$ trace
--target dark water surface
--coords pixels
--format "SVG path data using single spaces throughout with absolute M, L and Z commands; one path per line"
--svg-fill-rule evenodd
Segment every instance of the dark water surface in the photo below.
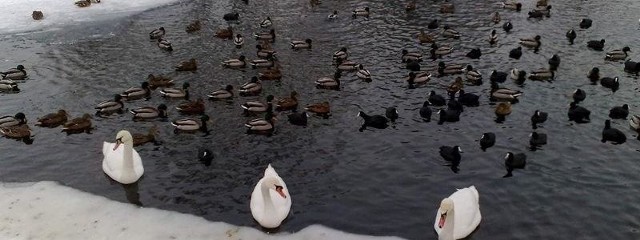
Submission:
M 239 105 L 255 97 L 235 97 L 232 103 L 207 102 L 207 112 L 213 119 L 211 136 L 176 134 L 168 122 L 134 123 L 128 114 L 93 119 L 96 128 L 92 133 L 67 136 L 58 130 L 32 127 L 36 135 L 33 145 L 6 139 L 0 140 L 0 182 L 21 182 L 50 180 L 122 202 L 128 201 L 122 185 L 110 183 L 101 170 L 102 141 L 113 142 L 118 129 L 142 132 L 157 123 L 163 144 L 138 147 L 146 171 L 138 186 L 139 200 L 144 206 L 189 213 L 211 220 L 259 228 L 250 215 L 249 196 L 269 162 L 289 186 L 293 201 L 291 214 L 280 230 L 295 231 L 315 223 L 350 232 L 375 235 L 393 235 L 411 239 L 437 239 L 432 223 L 440 201 L 458 188 L 475 185 L 479 191 L 483 220 L 471 239 L 640 239 L 640 188 L 638 143 L 626 120 L 613 120 L 613 126 L 626 132 L 629 142 L 616 146 L 599 142 L 609 108 L 628 103 L 632 113 L 637 113 L 638 79 L 623 72 L 623 62 L 604 62 L 604 53 L 586 49 L 586 41 L 606 38 L 605 51 L 631 46 L 631 60 L 640 60 L 638 17 L 640 2 L 629 0 L 599 1 L 552 1 L 552 18 L 528 21 L 526 13 L 536 3 L 527 0 L 521 13 L 501 10 L 495 2 L 456 0 L 456 13 L 444 16 L 437 11 L 441 1 L 419 1 L 417 12 L 404 13 L 405 1 L 326 1 L 314 8 L 306 1 L 235 1 L 186 1 L 149 10 L 123 19 L 95 22 L 54 31 L 35 32 L 0 36 L 2 70 L 20 64 L 27 66 L 30 79 L 20 85 L 22 93 L 1 95 L 0 115 L 11 115 L 23 110 L 32 125 L 38 117 L 64 107 L 73 118 L 91 112 L 97 103 L 143 81 L 149 73 L 169 75 L 179 84 L 190 82 L 193 99 L 229 83 L 237 87 L 258 73 L 248 68 L 243 71 L 224 69 L 219 62 L 242 55 L 255 59 L 255 41 L 249 38 L 263 18 L 271 15 L 278 37 L 274 44 L 283 68 L 283 80 L 263 83 L 262 100 L 266 95 L 285 96 L 292 90 L 299 92 L 301 105 L 329 100 L 334 114 L 327 120 L 313 116 L 307 128 L 288 125 L 285 113 L 280 114 L 276 134 L 271 137 L 246 135 Z M 480 108 L 466 108 L 459 123 L 439 125 L 420 121 L 418 110 L 431 89 L 441 94 L 454 77 L 436 78 L 424 88 L 408 90 L 404 81 L 408 73 L 399 61 L 402 48 L 428 53 L 429 46 L 416 44 L 415 35 L 436 17 L 463 33 L 461 40 L 438 40 L 453 45 L 456 51 L 443 61 L 472 65 L 484 74 L 485 85 L 464 87 L 467 92 L 482 94 Z M 563 59 L 553 83 L 528 81 L 521 88 L 509 80 L 502 85 L 526 92 L 503 124 L 494 123 L 494 107 L 488 100 L 490 70 L 510 71 L 513 66 L 528 72 L 546 66 L 548 58 L 557 53 Z M 363 83 L 352 74 L 344 74 L 342 91 L 315 90 L 313 80 L 332 75 L 331 54 L 344 45 L 349 48 L 351 59 L 365 65 L 373 75 L 373 83 Z M 355 116 L 359 110 L 382 115 L 386 107 L 397 106 L 401 119 L 388 129 L 357 132 L 362 120 Z M 536 152 L 528 152 L 529 118 L 536 108 L 550 113 L 550 118 L 539 131 L 549 134 L 549 144 Z M 578 87 L 588 92 L 587 100 L 580 105 L 592 110 L 592 123 L 577 125 L 568 123 L 566 116 L 571 92 Z M 235 50 L 231 41 L 212 37 L 215 31 L 226 26 L 221 15 L 231 11 L 239 11 L 241 20 L 233 29 L 247 37 L 245 47 Z M 452 173 L 437 153 L 440 145 L 460 145 L 464 152 L 459 174 Z M 514 177 L 504 179 L 503 157 L 507 151 L 526 152 L 528 159 L 527 169 L 514 172 Z M 542 47 L 537 55 L 528 49 L 518 61 L 507 58 L 509 50 L 518 46 L 517 38 L 542 35 Z M 620 76 L 621 89 L 615 93 L 598 85 L 591 85 L 585 75 L 594 65 L 600 67 L 602 76 Z M 164 25 L 175 50 L 171 53 L 164 52 L 148 41 L 147 32 Z M 170 119 L 182 118 L 174 108 L 180 101 L 162 99 L 156 90 L 151 100 L 126 103 L 128 108 L 166 103 L 171 110 Z M 200 62 L 196 73 L 173 72 L 172 65 L 193 57 Z M 488 130 L 497 134 L 497 145 L 482 153 L 476 140 Z M 199 147 L 211 148 L 217 155 L 209 168 L 198 162 L 196 154 Z M 361 5 L 372 8 L 371 20 L 351 19 L 347 12 Z M 313 50 L 291 51 L 288 41 L 313 38 Z M 202 32 L 186 34 L 183 27 L 196 18 L 204 20 Z M 563 34 L 572 27 L 579 33 L 575 45 L 569 46 Z M 481 47 L 483 55 L 478 61 L 463 57 L 473 47 Z M 487 44 L 488 33 L 498 28 L 499 42 L 494 48 Z M 577 29 L 580 18 L 591 17 L 595 25 L 587 30 Z M 506 35 L 499 26 L 507 19 L 513 21 L 514 31 Z M 490 14 L 498 9 L 504 21 L 496 25 L 490 22 Z M 334 21 L 324 19 L 333 10 L 338 9 L 340 17 Z M 423 66 L 436 64 L 427 60 Z

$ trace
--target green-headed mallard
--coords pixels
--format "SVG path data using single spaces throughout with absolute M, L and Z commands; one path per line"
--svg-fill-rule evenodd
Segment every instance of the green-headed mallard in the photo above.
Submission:
M 367 18 L 368 18 L 370 14 L 370 10 L 369 7 L 366 7 L 362 8 L 357 8 L 352 11 L 352 17 L 355 18 L 359 16 L 361 16 Z
M 340 88 L 340 83 L 341 71 L 337 70 L 333 77 L 334 78 L 328 77 L 322 77 L 319 79 L 315 81 L 316 87 L 317 88 L 322 89 L 339 90 Z
M 205 107 L 204 102 L 202 98 L 198 98 L 197 100 L 193 101 L 188 101 L 180 103 L 176 108 L 180 113 L 187 114 L 203 114 L 205 111 Z
M 482 83 L 482 74 L 478 71 L 473 68 L 472 65 L 467 65 L 466 68 L 465 76 L 468 82 L 469 82 L 474 85 L 481 85 Z
M 260 27 L 264 28 L 268 28 L 272 26 L 272 21 L 270 17 L 268 17 L 262 21 L 259 25 L 260 25 Z
M 372 81 L 371 76 L 371 72 L 364 68 L 364 67 L 361 63 L 358 67 L 358 71 L 356 72 L 356 76 L 360 79 L 366 82 L 370 82 Z
M 115 94 L 113 100 L 107 100 L 99 103 L 95 108 L 97 110 L 96 114 L 99 115 L 108 115 L 114 113 L 122 113 L 124 106 L 123 102 L 122 101 L 122 96 L 118 94 Z
M 274 50 L 270 49 L 268 49 L 264 47 L 263 46 L 258 44 L 257 46 L 256 44 L 257 52 L 257 56 L 260 58 L 268 58 L 276 53 Z
M 412 72 L 414 71 L 410 72 L 408 77 L 407 80 L 410 89 L 411 89 L 415 88 L 415 84 L 422 85 L 420 84 L 425 84 L 430 81 L 431 75 L 431 73 L 424 71 L 426 72 Z
M 304 41 L 300 40 L 294 40 L 290 42 L 290 44 L 291 48 L 295 50 L 300 49 L 311 49 L 312 45 L 312 40 L 310 39 L 305 39 Z
M 185 100 L 189 100 L 189 92 L 188 87 L 189 89 L 190 85 L 188 82 L 183 83 L 183 84 L 181 89 L 173 88 L 165 88 L 161 90 L 160 91 L 163 97 L 176 98 L 184 98 Z
M 402 58 L 401 56 L 402 62 L 413 61 L 418 61 L 418 62 L 422 61 L 422 53 L 416 52 L 409 52 L 408 50 L 404 49 L 402 51 Z
M 0 76 L 2 76 L 2 79 L 19 80 L 24 80 L 27 76 L 27 74 L 23 65 L 17 65 L 17 67 L 15 68 L 11 68 L 4 72 L 0 72 Z
M 339 61 L 337 60 L 343 61 L 347 59 L 349 55 L 346 47 L 342 47 L 341 49 L 335 52 L 334 51 L 333 57 L 333 61 Z
M 240 58 L 235 59 L 231 59 L 227 60 L 222 63 L 224 67 L 233 68 L 242 68 L 246 67 L 246 60 L 244 55 L 242 55 L 238 57 Z
M 36 126 L 46 127 L 53 128 L 62 125 L 66 123 L 68 119 L 68 115 L 65 110 L 61 109 L 57 111 L 59 112 L 54 113 L 50 113 L 44 116 L 37 119 Z
M 275 66 L 275 64 L 276 60 L 274 55 L 270 55 L 270 56 L 264 59 L 255 59 L 250 61 L 249 63 L 253 69 L 260 68 L 269 68 Z
M 149 34 L 150 39 L 158 39 L 162 38 L 165 34 L 165 30 L 164 27 L 160 27 L 160 28 L 152 30 Z
M 247 128 L 247 133 L 250 134 L 258 134 L 271 135 L 274 131 L 274 124 L 275 118 L 272 112 L 271 111 L 267 111 L 267 112 L 264 117 L 265 118 L 260 118 L 251 120 L 245 123 L 245 127 Z
M 200 121 L 191 118 L 187 118 L 176 120 L 171 122 L 171 125 L 175 127 L 174 132 L 176 134 L 181 132 L 192 133 L 196 132 L 197 131 L 201 131 L 207 133 L 208 133 L 208 128 L 207 124 L 210 120 L 209 116 L 205 114 L 200 117 Z
M 491 31 L 489 38 L 489 40 L 488 40 L 491 45 L 496 44 L 498 40 L 498 36 L 496 31 L 495 29 Z
M 237 35 L 233 38 L 233 42 L 237 49 L 238 47 L 238 49 L 242 48 L 243 45 L 245 41 L 244 42 L 244 37 L 240 34 L 235 34 Z
M 20 91 L 19 87 L 18 89 L 18 84 L 12 80 L 5 79 L 7 80 L 0 80 L 0 92 L 12 92 L 16 93 Z
M 253 96 L 258 95 L 261 93 L 262 89 L 262 85 L 258 78 L 254 76 L 255 77 L 252 77 L 251 81 L 246 83 L 241 86 L 240 87 L 238 91 L 241 96 Z
M 17 112 L 14 116 L 6 116 L 0 117 L 0 127 L 8 127 L 25 124 L 27 123 L 27 120 L 25 114 L 21 112 Z
M 448 64 L 448 65 L 443 62 L 439 62 L 438 65 L 437 71 L 439 77 L 448 75 L 452 75 L 459 74 L 463 73 L 465 68 L 463 65 L 455 64 Z
M 250 113 L 257 113 L 264 112 L 271 108 L 272 108 L 272 101 L 274 100 L 274 96 L 269 94 L 266 98 L 266 102 L 254 101 L 250 101 L 246 102 L 240 106 L 244 109 L 245 116 L 246 115 L 250 115 Z
M 337 69 L 343 71 L 353 71 L 358 70 L 360 64 L 354 61 L 345 60 L 345 61 L 342 60 L 338 60 L 336 63 Z
M 157 44 L 160 49 L 167 51 L 171 51 L 173 50 L 171 42 L 165 39 L 161 38 L 157 40 Z
M 431 48 L 430 52 L 432 56 L 432 58 L 439 58 L 443 56 L 444 55 L 450 54 L 453 50 L 453 47 L 445 45 L 440 46 L 435 43 L 434 42 L 431 46 Z
M 196 71 L 197 69 L 197 63 L 195 59 L 193 58 L 191 58 L 191 59 L 183 61 L 176 65 L 175 68 L 176 71 Z
M 140 87 L 133 87 L 128 89 L 122 93 L 120 95 L 126 100 L 136 100 L 144 98 L 145 99 L 149 99 L 151 96 L 151 90 L 148 82 L 142 82 Z
M 530 48 L 539 48 L 541 44 L 541 37 L 538 35 L 534 36 L 536 37 L 530 38 L 522 38 L 519 40 L 519 44 Z
M 530 73 L 528 78 L 531 80 L 546 81 L 553 80 L 555 76 L 554 72 L 549 69 L 541 68 L 542 69 L 538 69 L 531 72 Z
M 459 32 L 455 30 L 450 28 L 450 27 L 446 25 L 443 27 L 443 31 L 441 35 L 448 38 L 458 39 L 460 38 L 460 34 Z
M 68 122 L 63 125 L 63 127 L 62 132 L 66 132 L 67 134 L 71 134 L 85 132 L 89 133 L 89 132 L 92 128 L 91 115 L 87 113 L 85 113 L 82 117 L 78 118 L 75 118 Z
M 605 57 L 605 60 L 609 60 L 613 61 L 620 60 L 625 60 L 629 54 L 626 53 L 631 51 L 629 47 L 623 47 L 625 48 L 614 50 L 613 50 L 607 53 Z
M 233 86 L 231 85 L 227 85 L 225 88 L 217 90 L 211 92 L 206 96 L 208 96 L 210 100 L 218 100 L 229 99 L 233 98 L 234 94 L 233 93 Z
M 500 87 L 497 82 L 491 82 L 490 101 L 495 101 L 518 102 L 518 98 L 522 93 L 521 91 L 504 88 Z
M 160 104 L 157 108 L 149 107 L 140 107 L 133 109 L 130 110 L 130 113 L 133 114 L 133 119 L 134 121 L 141 120 L 148 120 L 158 118 L 164 119 L 168 117 L 167 108 L 168 107 L 164 104 Z
M 265 32 L 253 34 L 257 41 L 258 40 L 265 40 L 272 41 L 276 38 L 275 31 L 276 30 L 272 29 L 268 32 Z

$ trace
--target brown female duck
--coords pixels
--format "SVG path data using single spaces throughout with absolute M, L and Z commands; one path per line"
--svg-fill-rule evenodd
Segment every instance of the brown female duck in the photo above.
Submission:
M 305 107 L 305 110 L 316 114 L 317 115 L 324 117 L 325 119 L 329 117 L 330 113 L 330 106 L 329 102 L 326 102 L 325 100 L 325 102 L 308 105 L 309 106 Z
M 50 113 L 42 117 L 37 119 L 36 126 L 46 127 L 53 128 L 62 125 L 67 122 L 68 116 L 68 115 L 65 110 L 61 109 L 56 113 Z
M 184 102 L 178 105 L 176 108 L 178 111 L 184 114 L 203 114 L 205 110 L 204 100 L 201 98 L 199 98 L 195 101 L 190 101 Z
M 68 122 L 64 124 L 62 131 L 62 132 L 66 132 L 68 134 L 80 133 L 85 132 L 89 133 L 92 128 L 91 115 L 86 113 L 81 117 L 79 118 L 75 118 Z
M 292 91 L 289 97 L 282 98 L 277 101 L 276 104 L 276 111 L 281 111 L 294 110 L 298 107 L 298 102 L 297 98 L 298 94 L 296 91 Z

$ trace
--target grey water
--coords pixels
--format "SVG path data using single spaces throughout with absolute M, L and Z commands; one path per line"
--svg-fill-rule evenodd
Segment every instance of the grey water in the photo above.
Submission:
M 629 0 L 595 1 L 551 1 L 551 17 L 540 20 L 526 19 L 535 2 L 524 0 L 522 13 L 500 9 L 498 2 L 457 0 L 455 14 L 439 14 L 440 1 L 418 1 L 416 12 L 405 12 L 406 1 L 325 1 L 314 7 L 307 1 L 214 1 L 194 0 L 155 8 L 132 16 L 71 26 L 52 31 L 38 31 L 0 35 L 0 70 L 25 64 L 30 78 L 20 85 L 21 93 L 0 95 L 0 116 L 24 112 L 35 134 L 33 144 L 0 138 L 0 182 L 57 181 L 61 184 L 119 201 L 197 215 L 210 220 L 261 228 L 252 218 L 249 207 L 250 194 L 269 162 L 286 182 L 293 201 L 290 215 L 278 231 L 296 231 L 314 223 L 349 232 L 372 235 L 392 235 L 410 239 L 437 239 L 432 225 L 441 200 L 459 188 L 475 185 L 480 194 L 482 222 L 469 239 L 640 239 L 640 182 L 638 156 L 640 144 L 626 120 L 613 120 L 612 125 L 626 133 L 629 141 L 620 145 L 599 142 L 609 108 L 627 103 L 637 115 L 638 77 L 623 72 L 623 63 L 604 61 L 606 51 L 630 46 L 630 59 L 640 61 L 638 18 L 640 2 Z M 174 134 L 169 122 L 132 122 L 130 114 L 92 118 L 95 128 L 91 134 L 66 135 L 55 129 L 33 127 L 36 118 L 63 108 L 74 118 L 94 111 L 93 106 L 130 87 L 137 86 L 151 73 L 169 76 L 177 83 L 190 82 L 193 99 L 229 84 L 237 87 L 259 72 L 248 68 L 241 71 L 222 68 L 221 61 L 242 55 L 254 60 L 256 41 L 248 36 L 262 30 L 257 24 L 268 15 L 272 17 L 277 36 L 273 45 L 283 69 L 282 81 L 264 81 L 262 94 L 257 97 L 234 97 L 232 102 L 206 102 L 206 113 L 212 117 L 211 134 Z M 402 48 L 428 54 L 430 46 L 417 43 L 416 34 L 435 18 L 461 32 L 460 40 L 437 39 L 454 47 L 454 53 L 441 59 L 447 63 L 470 64 L 481 71 L 486 82 L 481 86 L 465 86 L 466 91 L 481 95 L 481 106 L 464 110 L 460 122 L 438 125 L 421 121 L 418 111 L 431 89 L 442 95 L 454 77 L 435 78 L 423 88 L 407 89 L 405 79 L 408 73 L 399 59 Z M 245 135 L 244 123 L 252 118 L 242 116 L 240 104 L 271 94 L 282 98 L 294 90 L 300 94 L 300 106 L 323 101 L 331 102 L 331 118 L 311 117 L 308 128 L 287 124 L 286 113 L 279 113 L 275 136 Z M 149 144 L 136 148 L 143 160 L 146 173 L 137 185 L 137 195 L 108 179 L 101 170 L 102 141 L 112 142 L 120 129 L 145 133 L 153 124 L 159 126 L 161 145 Z M 527 82 L 521 87 L 509 80 L 501 85 L 525 92 L 503 124 L 494 122 L 494 105 L 488 101 L 490 70 L 509 71 L 514 67 L 528 72 L 545 66 L 554 53 L 562 59 L 554 82 Z M 333 75 L 332 53 L 344 46 L 349 49 L 350 59 L 363 64 L 374 75 L 371 83 L 362 82 L 353 74 L 343 74 L 341 91 L 317 90 L 313 82 L 320 77 Z M 363 121 L 355 115 L 360 111 L 380 115 L 389 106 L 396 106 L 401 118 L 387 129 L 358 130 Z M 572 93 L 577 87 L 586 90 L 588 97 L 581 105 L 592 111 L 590 124 L 571 124 L 566 117 Z M 549 134 L 549 143 L 536 151 L 529 151 L 530 117 L 536 109 L 549 112 L 549 120 L 537 131 Z M 228 26 L 221 16 L 229 12 L 240 12 L 240 20 L 231 26 L 247 38 L 244 48 L 236 49 L 231 41 L 213 37 L 216 30 Z M 437 153 L 441 145 L 459 145 L 463 150 L 459 173 L 453 173 Z M 540 52 L 525 50 L 521 60 L 508 59 L 508 51 L 518 46 L 517 39 L 542 35 Z M 591 67 L 599 67 L 603 76 L 620 77 L 621 87 L 617 92 L 590 83 L 586 76 Z M 508 151 L 527 153 L 528 166 L 505 179 L 504 157 Z M 126 107 L 169 105 L 171 119 L 183 118 L 174 108 L 180 101 L 163 99 L 156 90 L 149 101 L 126 102 Z M 161 51 L 146 35 L 162 25 L 167 29 L 166 38 L 173 42 L 174 52 Z M 200 68 L 195 72 L 173 72 L 173 65 L 190 58 L 196 58 Z M 496 133 L 496 145 L 482 152 L 477 141 L 484 132 Z M 216 156 L 210 166 L 201 165 L 196 156 L 199 148 L 210 148 Z M 292 51 L 289 40 L 313 39 L 312 50 Z M 351 19 L 349 12 L 356 7 L 370 7 L 370 19 Z M 203 21 L 203 30 L 192 34 L 184 32 L 185 25 L 196 19 Z M 587 49 L 586 41 L 606 39 L 604 53 Z M 470 60 L 463 55 L 476 46 L 484 53 L 480 59 Z M 493 28 L 499 32 L 498 44 L 490 47 L 486 39 Z M 574 45 L 569 45 L 564 33 L 573 28 L 579 33 Z M 577 28 L 581 18 L 593 18 L 594 25 L 586 30 Z M 490 14 L 498 10 L 503 18 L 500 24 L 491 23 Z M 515 27 L 508 35 L 500 28 L 509 19 Z M 329 22 L 325 16 L 338 9 L 339 17 Z M 429 58 L 421 66 L 435 66 Z

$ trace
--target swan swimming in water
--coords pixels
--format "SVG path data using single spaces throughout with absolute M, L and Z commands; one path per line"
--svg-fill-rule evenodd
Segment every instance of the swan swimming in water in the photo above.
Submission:
M 264 228 L 275 228 L 279 227 L 282 221 L 288 216 L 291 206 L 292 201 L 285 183 L 278 175 L 272 166 L 269 164 L 263 176 L 256 185 L 252 193 L 250 203 L 250 207 L 252 215 L 257 222 Z
M 143 175 L 144 170 L 140 156 L 133 147 L 133 138 L 129 131 L 121 130 L 117 134 L 115 143 L 104 142 L 102 151 L 104 156 L 102 167 L 105 173 L 114 180 L 123 184 L 130 184 L 136 182 Z
M 481 220 L 481 215 L 479 207 L 479 195 L 475 186 L 470 186 L 470 187 L 459 189 L 448 197 L 442 200 L 440 207 L 437 212 L 435 219 L 434 228 L 438 235 L 438 240 L 452 240 L 465 238 L 477 228 Z

